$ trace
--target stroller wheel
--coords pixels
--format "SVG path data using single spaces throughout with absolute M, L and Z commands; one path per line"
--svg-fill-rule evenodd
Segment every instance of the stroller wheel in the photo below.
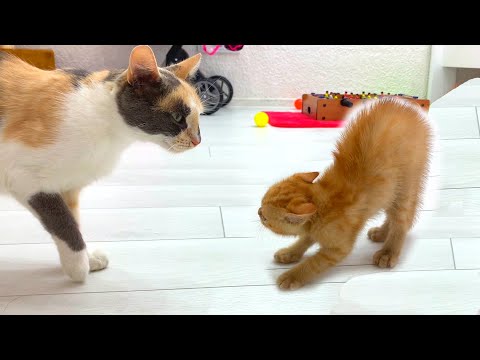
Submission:
M 226 78 L 222 76 L 213 76 L 208 79 L 212 80 L 219 89 L 221 94 L 222 99 L 221 100 L 221 107 L 222 107 L 228 104 L 232 100 L 233 96 L 233 87 L 230 81 Z
M 204 112 L 201 114 L 208 115 L 215 113 L 221 106 L 222 97 L 219 89 L 214 82 L 208 79 L 204 79 L 197 81 L 194 85 L 200 98 L 202 102 L 204 107 Z

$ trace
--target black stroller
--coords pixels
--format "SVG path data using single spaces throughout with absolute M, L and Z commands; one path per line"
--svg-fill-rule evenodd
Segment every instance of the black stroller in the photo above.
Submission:
M 204 105 L 204 110 L 203 114 L 208 115 L 213 114 L 232 100 L 233 94 L 233 87 L 229 80 L 222 76 L 217 75 L 209 77 L 204 76 L 199 70 L 191 80 L 195 87 Z M 182 47 L 182 45 L 173 45 L 166 56 L 166 67 L 180 62 L 190 57 L 188 54 Z

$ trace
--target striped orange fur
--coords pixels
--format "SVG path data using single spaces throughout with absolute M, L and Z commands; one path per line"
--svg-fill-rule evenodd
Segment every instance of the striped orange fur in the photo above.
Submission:
M 385 98 L 368 103 L 354 112 L 334 151 L 334 163 L 314 182 L 319 172 L 296 174 L 272 186 L 264 196 L 261 207 L 258 212 L 263 225 L 279 235 L 299 236 L 297 242 L 287 248 L 279 250 L 274 257 L 278 263 L 291 263 L 300 260 L 307 249 L 314 244 L 319 244 L 321 248 L 316 254 L 304 260 L 280 276 L 276 282 L 282 289 L 296 289 L 317 278 L 322 273 L 344 259 L 350 252 L 359 233 L 367 221 L 382 210 L 386 211 L 386 221 L 381 227 L 370 229 L 368 236 L 374 242 L 384 242 L 383 248 L 374 254 L 372 262 L 382 268 L 395 266 L 399 258 L 405 237 L 415 220 L 419 207 L 426 177 L 431 149 L 432 133 L 425 113 L 418 105 L 395 99 Z

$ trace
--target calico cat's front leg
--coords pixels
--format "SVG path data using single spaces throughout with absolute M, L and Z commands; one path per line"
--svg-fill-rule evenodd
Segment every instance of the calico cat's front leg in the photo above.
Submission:
M 80 190 L 77 189 L 75 190 L 68 191 L 61 194 L 64 201 L 65 202 L 77 223 L 80 228 L 79 200 Z M 104 253 L 99 250 L 96 250 L 92 253 L 88 254 L 89 258 L 90 272 L 97 271 L 105 269 L 108 265 L 108 258 Z
M 28 199 L 28 204 L 35 213 L 41 222 L 43 226 L 52 236 L 57 246 L 63 270 L 73 281 L 84 282 L 90 270 L 88 254 L 86 249 L 86 245 L 83 239 L 76 221 L 72 213 L 60 194 L 36 193 Z
M 97 261 L 98 259 L 102 260 L 103 255 L 96 253 L 89 256 L 77 222 L 74 215 L 60 194 L 50 194 L 41 192 L 33 195 L 28 199 L 28 206 L 31 210 L 39 219 L 44 227 L 52 236 L 57 246 L 63 270 L 73 281 L 84 282 L 90 270 L 97 270 L 106 267 L 107 261 Z

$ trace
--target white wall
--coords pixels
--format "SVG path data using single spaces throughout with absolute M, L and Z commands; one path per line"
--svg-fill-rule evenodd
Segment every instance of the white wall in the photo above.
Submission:
M 107 69 L 119 69 L 127 67 L 130 53 L 135 45 L 15 45 L 20 48 L 46 48 L 55 50 L 55 58 L 57 67 L 60 68 L 68 67 L 77 68 L 93 71 Z M 159 45 L 151 46 L 156 54 L 159 65 L 165 60 L 165 55 L 171 46 Z
M 246 98 L 298 98 L 304 93 L 329 91 L 378 92 L 382 91 L 408 94 L 426 97 L 430 56 L 430 45 L 410 46 L 384 45 L 380 46 L 340 45 L 325 46 L 321 45 L 286 45 L 274 46 L 258 45 L 256 46 L 246 46 L 239 54 L 224 54 L 206 57 L 201 67 L 207 75 L 217 74 L 226 76 L 233 83 L 237 101 Z
M 441 45 L 432 45 L 431 50 L 428 87 L 427 88 L 427 98 L 433 102 L 435 101 L 453 89 L 456 79 L 456 69 L 444 67 L 443 62 L 445 46 Z
M 239 53 L 218 54 L 214 56 L 205 55 L 201 70 L 207 75 L 224 75 L 233 83 L 236 103 L 251 103 L 250 99 L 289 99 L 298 98 L 304 93 L 329 91 L 380 92 L 395 92 L 421 96 L 426 96 L 430 55 L 430 45 L 408 46 L 384 45 L 380 46 L 340 45 L 279 45 L 275 46 L 265 45 L 248 45 Z M 76 67 L 92 70 L 127 67 L 131 45 L 41 45 L 37 46 L 21 45 L 19 47 L 43 47 L 55 49 L 57 67 Z M 170 45 L 155 45 L 154 48 L 159 64 L 163 62 Z M 192 55 L 197 51 L 197 47 L 188 45 L 184 48 Z

